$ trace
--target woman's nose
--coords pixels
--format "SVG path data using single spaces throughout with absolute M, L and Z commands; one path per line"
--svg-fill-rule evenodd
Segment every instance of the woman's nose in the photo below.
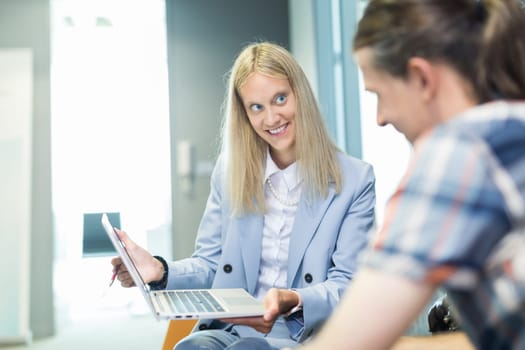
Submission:
M 265 117 L 265 121 L 267 125 L 272 125 L 277 124 L 280 119 L 279 113 L 273 108 L 267 108 Z

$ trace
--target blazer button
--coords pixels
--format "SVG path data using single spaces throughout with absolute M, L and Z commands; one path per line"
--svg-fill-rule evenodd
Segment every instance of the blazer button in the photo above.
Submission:
M 306 273 L 308 274 L 305 274 L 304 278 L 307 283 L 311 283 L 313 280 L 313 278 L 311 274 L 310 273 Z
M 223 266 L 223 271 L 226 273 L 231 273 L 232 271 L 232 266 L 229 264 L 227 264 Z
M 198 330 L 206 330 L 208 328 L 206 324 L 200 324 L 198 328 L 200 329 Z

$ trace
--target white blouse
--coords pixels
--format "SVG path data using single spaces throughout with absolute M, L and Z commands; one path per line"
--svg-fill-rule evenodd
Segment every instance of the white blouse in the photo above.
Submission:
M 264 217 L 262 244 L 262 251 L 259 275 L 256 290 L 256 298 L 262 300 L 269 289 L 273 287 L 282 289 L 287 287 L 288 256 L 290 237 L 302 188 L 302 181 L 297 172 L 297 164 L 294 163 L 282 170 L 278 168 L 268 152 L 264 179 L 265 183 L 265 194 L 267 211 Z

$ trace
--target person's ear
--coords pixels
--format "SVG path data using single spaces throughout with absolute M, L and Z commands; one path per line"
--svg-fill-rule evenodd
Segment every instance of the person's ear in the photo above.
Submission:
M 418 90 L 425 101 L 431 100 L 437 94 L 438 78 L 435 68 L 431 62 L 423 58 L 417 57 L 413 57 L 408 60 L 407 67 L 408 79 L 415 87 Z

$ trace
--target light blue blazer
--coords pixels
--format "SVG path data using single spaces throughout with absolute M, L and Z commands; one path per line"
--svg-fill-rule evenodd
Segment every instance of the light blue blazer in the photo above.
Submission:
M 375 180 L 372 167 L 361 160 L 339 153 L 338 157 L 343 175 L 342 192 L 336 195 L 335 188 L 331 185 L 327 197 L 310 200 L 301 200 L 298 206 L 290 239 L 287 287 L 295 289 L 301 296 L 303 303 L 303 311 L 292 315 L 280 323 L 288 328 L 286 335 L 294 341 L 301 342 L 315 333 L 329 316 L 356 272 L 358 254 L 366 245 L 374 222 Z M 223 184 L 221 163 L 219 159 L 211 177 L 211 188 L 205 211 L 198 230 L 195 253 L 189 258 L 169 263 L 167 289 L 188 288 L 244 288 L 254 296 L 259 273 L 263 227 L 263 214 L 232 217 Z M 224 323 L 211 320 L 201 320 L 194 330 L 226 327 Z M 250 327 L 236 326 L 236 331 L 242 336 L 264 336 Z

